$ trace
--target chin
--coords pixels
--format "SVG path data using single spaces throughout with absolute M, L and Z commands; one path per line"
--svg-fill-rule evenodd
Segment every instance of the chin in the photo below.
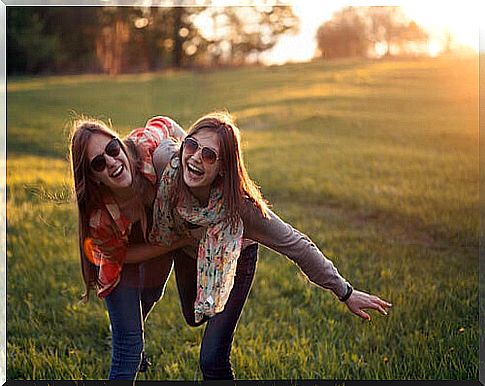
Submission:
M 124 183 L 122 187 L 124 188 L 128 188 L 132 186 L 132 182 L 131 180 L 125 184 Z
M 128 188 L 132 186 L 133 179 L 130 177 L 128 178 L 126 178 L 122 181 L 121 181 L 117 184 L 119 188 Z
M 199 186 L 199 184 L 198 183 L 193 181 L 189 178 L 186 178 L 184 174 L 183 182 L 184 180 L 185 185 L 189 188 L 195 188 Z

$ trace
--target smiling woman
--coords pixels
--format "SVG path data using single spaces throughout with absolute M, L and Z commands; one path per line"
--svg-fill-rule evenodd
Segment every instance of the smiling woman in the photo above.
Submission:
M 254 278 L 256 267 L 258 242 L 288 257 L 295 262 L 313 283 L 332 292 L 355 314 L 364 319 L 371 319 L 364 309 L 374 309 L 385 315 L 391 304 L 375 296 L 356 290 L 342 277 L 334 266 L 308 237 L 283 221 L 269 209 L 258 188 L 246 172 L 240 145 L 240 133 L 231 116 L 225 113 L 210 113 L 195 122 L 179 150 L 174 146 L 165 146 L 165 162 L 154 207 L 153 226 L 149 238 L 151 242 L 169 245 L 191 235 L 200 239 L 197 250 L 184 250 L 187 258 L 175 260 L 175 271 L 184 317 L 189 325 L 198 326 L 206 322 L 206 326 L 200 352 L 200 366 L 204 380 L 234 379 L 230 358 L 233 336 Z
M 143 324 L 157 300 L 162 296 L 166 279 L 172 267 L 172 260 L 161 255 L 188 243 L 183 238 L 169 247 L 147 245 L 145 241 L 157 180 L 157 162 L 152 155 L 162 140 L 171 137 L 181 140 L 186 134 L 174 121 L 166 117 L 156 117 L 149 120 L 145 127 L 134 130 L 123 142 L 117 134 L 102 122 L 94 120 L 80 120 L 74 124 L 70 150 L 79 218 L 79 241 L 82 271 L 86 287 L 85 299 L 89 297 L 89 290 L 95 289 L 98 296 L 104 299 L 109 313 L 112 333 L 112 358 L 110 379 L 134 379 L 137 372 L 146 368 L 148 362 L 143 355 Z

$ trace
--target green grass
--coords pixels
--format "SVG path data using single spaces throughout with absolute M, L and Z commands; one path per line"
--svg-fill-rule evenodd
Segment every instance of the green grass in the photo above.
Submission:
M 238 379 L 478 379 L 479 356 L 478 259 L 479 206 L 478 187 L 478 58 L 463 59 L 449 58 L 407 61 L 339 61 L 197 73 L 144 74 L 114 77 L 90 76 L 8 79 L 7 243 L 7 349 L 7 378 L 12 379 L 106 379 L 110 359 L 109 321 L 102 302 L 94 299 L 86 305 L 77 304 L 82 288 L 76 239 L 76 215 L 71 196 L 72 184 L 67 160 L 67 123 L 74 112 L 112 119 L 114 127 L 124 134 L 156 114 L 168 114 L 186 127 L 207 111 L 226 108 L 237 117 L 242 130 L 245 159 L 250 172 L 280 216 L 310 236 L 335 263 L 341 273 L 360 289 L 375 293 L 395 304 L 387 318 L 373 313 L 371 323 L 362 323 L 330 294 L 310 284 L 288 259 L 262 248 L 252 290 L 236 332 L 231 359 Z M 173 276 L 163 297 L 150 316 L 146 328 L 146 349 L 156 365 L 138 379 L 201 379 L 197 358 L 203 331 L 186 326 L 181 313 Z

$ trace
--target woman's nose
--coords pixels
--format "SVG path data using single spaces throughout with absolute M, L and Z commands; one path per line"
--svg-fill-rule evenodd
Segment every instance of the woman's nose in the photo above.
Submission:
M 108 156 L 110 155 L 105 154 L 104 157 L 105 155 L 106 162 L 108 166 L 111 166 L 115 164 L 116 162 L 116 158 L 114 157 Z
M 201 154 L 201 150 L 200 148 L 195 151 L 195 152 L 192 156 L 193 159 L 198 162 L 202 162 Z

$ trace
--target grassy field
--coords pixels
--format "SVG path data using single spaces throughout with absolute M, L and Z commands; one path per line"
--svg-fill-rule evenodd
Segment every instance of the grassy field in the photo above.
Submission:
M 288 259 L 262 248 L 255 281 L 235 336 L 232 359 L 238 379 L 478 379 L 479 356 L 478 293 L 479 174 L 478 165 L 478 59 L 445 58 L 408 61 L 340 61 L 213 72 L 130 75 L 116 77 L 90 76 L 8 79 L 7 240 L 7 379 L 106 379 L 110 356 L 109 321 L 103 303 L 93 298 L 86 306 L 77 304 L 82 288 L 76 239 L 76 215 L 71 197 L 71 177 L 66 159 L 69 118 L 76 112 L 111 120 L 124 135 L 156 114 L 170 115 L 186 128 L 204 112 L 225 108 L 235 115 L 242 130 L 245 159 L 251 174 L 280 216 L 310 236 L 356 288 L 378 294 L 395 305 L 387 318 L 373 313 L 372 322 L 364 323 L 329 293 L 312 285 Z M 164 296 L 150 316 L 145 330 L 146 348 L 155 365 L 138 379 L 201 379 L 197 358 L 203 331 L 186 326 L 181 313 L 173 276 Z

